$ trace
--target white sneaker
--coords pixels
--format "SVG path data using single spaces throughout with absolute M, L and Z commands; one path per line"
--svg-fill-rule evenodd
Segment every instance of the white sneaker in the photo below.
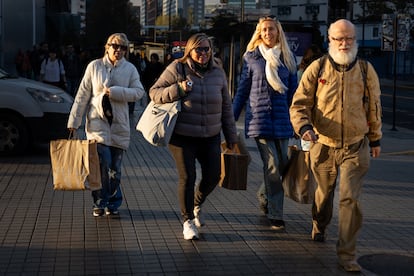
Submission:
M 188 220 L 184 222 L 183 227 L 183 231 L 184 239 L 187 240 L 197 240 L 199 237 L 198 230 L 194 224 L 195 223 L 191 220 Z
M 196 226 L 197 227 L 201 227 L 205 225 L 205 221 L 204 221 L 200 206 L 195 206 L 194 209 L 193 214 L 194 212 L 194 223 Z

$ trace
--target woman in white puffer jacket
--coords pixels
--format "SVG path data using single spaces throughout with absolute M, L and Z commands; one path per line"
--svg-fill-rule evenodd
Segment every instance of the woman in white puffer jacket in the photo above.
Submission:
M 124 151 L 128 148 L 130 139 L 130 128 L 128 102 L 134 102 L 142 98 L 145 92 L 140 80 L 140 76 L 134 65 L 125 59 L 128 49 L 129 42 L 126 35 L 122 33 L 117 33 L 110 35 L 105 46 L 105 57 L 90 62 L 87 67 L 76 96 L 69 118 L 67 126 L 70 131 L 78 129 L 82 122 L 82 118 L 86 113 L 86 120 L 85 131 L 88 139 L 97 141 L 101 169 L 102 189 L 91 193 L 94 201 L 93 216 L 112 215 L 118 215 L 118 209 L 122 202 L 122 194 L 119 186 L 121 177 L 121 164 Z

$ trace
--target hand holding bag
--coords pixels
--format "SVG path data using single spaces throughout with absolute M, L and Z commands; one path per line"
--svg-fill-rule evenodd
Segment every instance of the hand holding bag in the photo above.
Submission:
M 227 149 L 225 141 L 221 145 L 222 149 L 221 158 L 221 175 L 219 185 L 224 188 L 232 190 L 247 190 L 247 175 L 249 159 L 249 154 L 241 154 L 238 144 L 235 144 L 234 149 Z
M 84 140 L 74 139 L 72 132 L 69 139 L 64 139 L 52 140 L 50 143 L 50 153 L 53 177 L 54 190 L 67 190 L 71 191 L 84 190 L 97 190 L 101 189 L 101 179 L 99 159 L 97 151 L 97 143 L 92 140 Z
M 283 178 L 282 182 L 285 196 L 299 203 L 306 204 L 312 203 L 314 199 L 314 195 L 317 185 L 310 168 L 310 159 L 308 151 L 303 151 L 292 145 L 289 149 L 291 155 L 286 169 Z

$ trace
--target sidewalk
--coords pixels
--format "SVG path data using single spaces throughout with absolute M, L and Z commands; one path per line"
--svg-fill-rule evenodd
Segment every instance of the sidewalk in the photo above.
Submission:
M 145 142 L 140 133 L 132 130 L 132 144 L 124 157 L 122 183 L 124 198 L 119 219 L 112 219 L 107 217 L 93 218 L 90 192 L 65 192 L 53 190 L 50 163 L 47 146 L 21 158 L 0 158 L 0 275 L 345 275 L 338 267 L 335 250 L 337 234 L 337 211 L 338 203 L 336 199 L 334 217 L 328 230 L 328 237 L 326 243 L 316 243 L 310 240 L 311 223 L 310 206 L 298 204 L 285 198 L 285 210 L 286 232 L 277 232 L 270 230 L 267 220 L 260 212 L 255 194 L 262 179 L 261 162 L 253 140 L 246 139 L 253 160 L 249 167 L 247 191 L 232 191 L 217 187 L 203 206 L 207 225 L 202 229 L 199 241 L 184 241 L 182 235 L 182 226 L 176 194 L 177 178 L 173 161 L 167 149 L 154 147 Z M 392 131 L 390 126 L 384 126 L 383 153 L 381 157 L 372 161 L 370 171 L 366 179 L 361 199 L 364 216 L 364 223 L 357 245 L 359 260 L 364 269 L 361 275 L 414 275 L 414 154 L 413 131 L 406 130 Z M 131 123 L 133 130 L 142 109 L 138 106 Z

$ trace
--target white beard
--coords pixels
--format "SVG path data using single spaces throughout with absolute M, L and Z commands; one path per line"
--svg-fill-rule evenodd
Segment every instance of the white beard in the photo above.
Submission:
M 329 54 L 335 62 L 336 63 L 342 65 L 348 65 L 354 61 L 357 55 L 358 51 L 358 45 L 356 42 L 352 47 L 350 52 L 344 53 L 340 52 L 340 51 L 333 47 L 329 47 L 328 52 L 330 53 Z

